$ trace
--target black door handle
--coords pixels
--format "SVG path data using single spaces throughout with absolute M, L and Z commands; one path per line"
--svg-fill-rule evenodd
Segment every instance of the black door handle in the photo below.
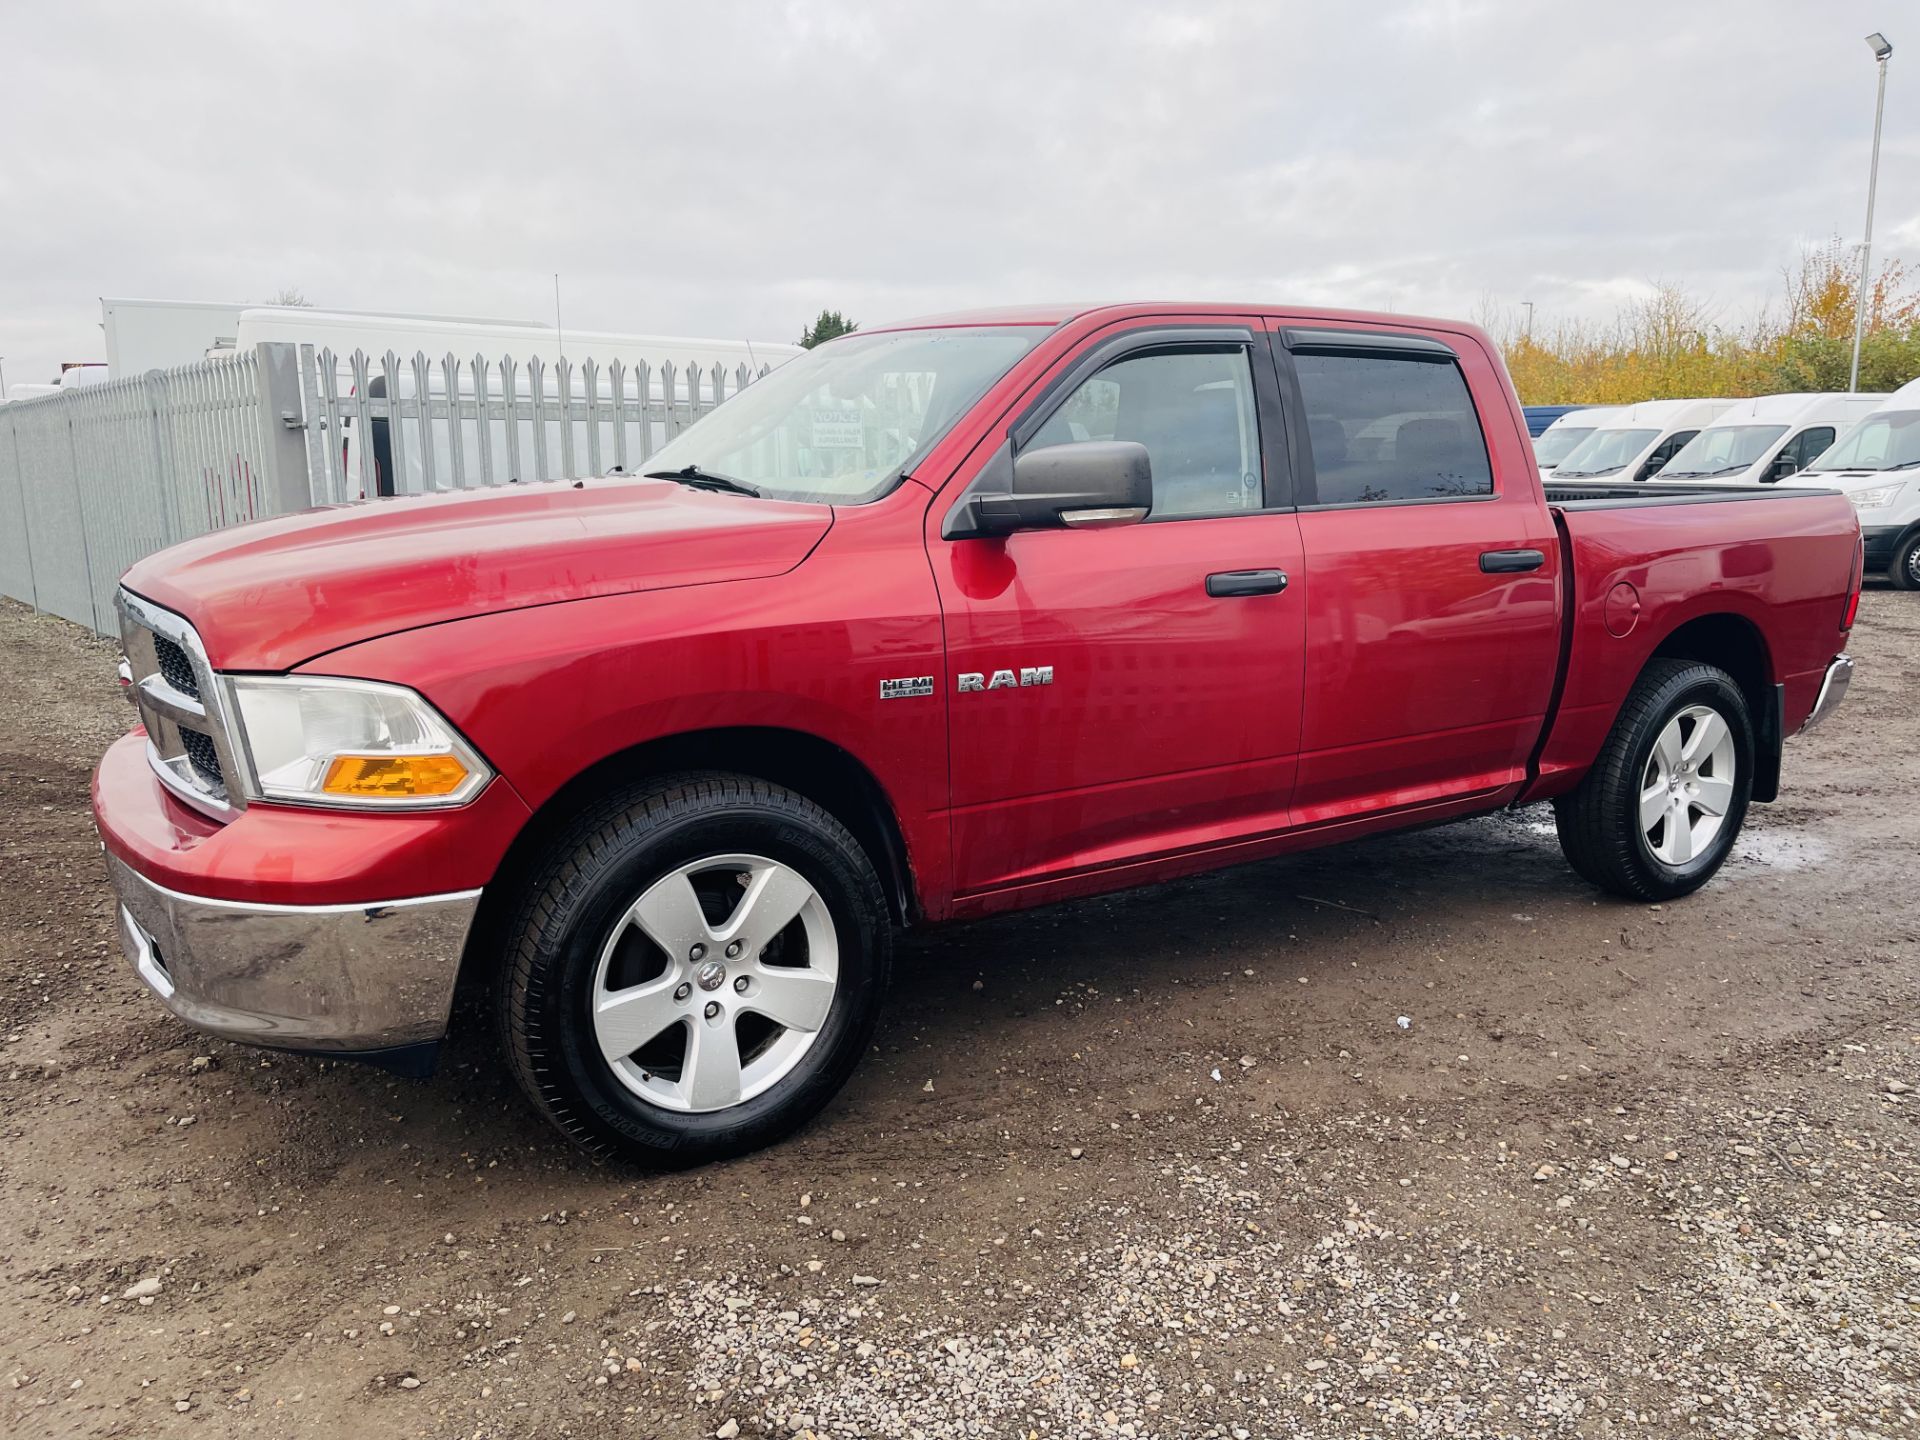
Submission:
M 1479 558 L 1479 567 L 1484 573 L 1496 574 L 1530 572 L 1541 568 L 1545 562 L 1545 556 L 1542 551 L 1534 549 L 1513 549 L 1482 552 Z
M 1270 569 L 1221 572 L 1208 575 L 1205 582 L 1207 595 L 1218 598 L 1279 594 L 1287 588 L 1288 578 L 1284 571 Z

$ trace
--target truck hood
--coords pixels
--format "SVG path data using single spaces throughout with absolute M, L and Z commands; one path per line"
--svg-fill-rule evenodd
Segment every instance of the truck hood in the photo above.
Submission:
M 631 592 L 777 575 L 798 566 L 832 525 L 832 507 L 697 491 L 671 482 L 617 477 L 402 498 L 318 509 L 227 529 L 172 547 L 136 563 L 123 578 L 127 589 L 192 621 L 215 668 L 279 672 L 336 648 L 380 635 L 497 611 Z

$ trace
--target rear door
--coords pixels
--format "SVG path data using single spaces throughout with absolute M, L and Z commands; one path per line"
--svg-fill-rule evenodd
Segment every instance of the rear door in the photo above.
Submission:
M 949 664 L 955 886 L 961 897 L 1172 855 L 1285 828 L 1299 734 L 1305 593 L 1276 382 L 1257 320 L 1224 323 L 1214 316 L 1139 322 L 1089 340 L 1037 388 L 1003 442 L 1012 453 L 1082 440 L 1134 440 L 1147 446 L 1153 467 L 1154 505 L 1146 522 L 1110 529 L 1035 529 L 1000 538 L 947 539 L 940 531 L 960 488 L 944 493 L 930 514 L 929 550 L 944 612 Z
M 1447 333 L 1273 320 L 1269 325 L 1290 419 L 1305 441 L 1294 457 L 1300 531 L 1306 569 L 1307 678 L 1293 810 L 1296 823 L 1308 825 L 1495 792 L 1520 781 L 1548 708 L 1558 662 L 1561 550 L 1524 437 L 1506 404 L 1504 379 L 1487 353 L 1468 337 Z

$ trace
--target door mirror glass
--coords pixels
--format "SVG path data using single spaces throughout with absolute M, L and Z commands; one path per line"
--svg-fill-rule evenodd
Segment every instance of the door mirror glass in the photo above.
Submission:
M 990 462 L 985 486 L 970 497 L 964 512 L 947 531 L 949 538 L 996 535 L 1037 528 L 1103 528 L 1136 523 L 1146 518 L 1152 507 L 1152 468 L 1147 447 L 1132 441 L 1081 441 L 1028 450 L 1009 462 L 1005 451 Z

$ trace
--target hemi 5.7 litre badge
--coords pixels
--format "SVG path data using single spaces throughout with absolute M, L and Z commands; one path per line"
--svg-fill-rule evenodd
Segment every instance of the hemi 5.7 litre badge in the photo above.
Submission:
M 934 692 L 934 682 L 931 676 L 884 679 L 880 680 L 880 696 L 882 700 L 900 698 L 931 696 Z

